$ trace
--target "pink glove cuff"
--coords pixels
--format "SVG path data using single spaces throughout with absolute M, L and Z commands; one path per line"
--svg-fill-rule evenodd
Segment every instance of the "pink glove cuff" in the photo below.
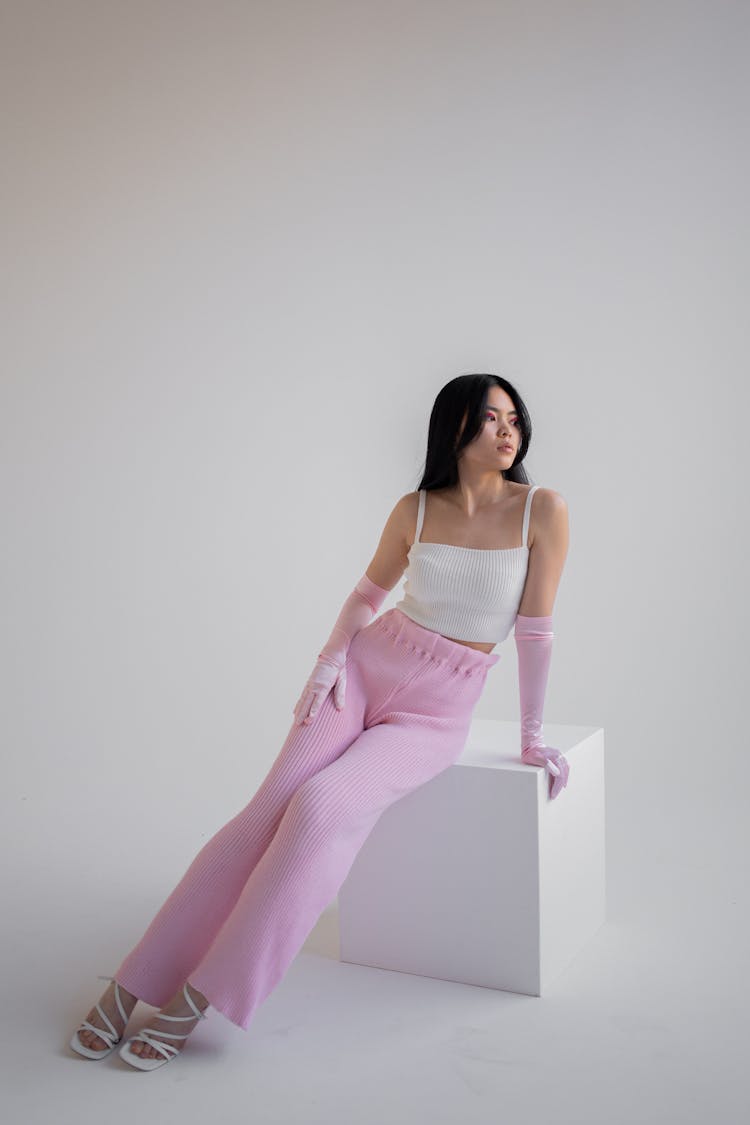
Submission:
M 389 592 L 372 581 L 365 573 L 356 585 L 355 590 L 364 598 L 370 602 L 373 616 L 376 614 Z
M 326 644 L 318 655 L 318 659 L 340 667 L 345 664 L 347 652 L 353 638 L 360 629 L 370 623 L 390 591 L 375 584 L 365 573 L 347 598 Z
M 548 634 L 552 632 L 552 625 L 553 619 L 552 615 L 544 616 L 525 616 L 518 614 L 515 621 L 514 635 L 543 634 Z

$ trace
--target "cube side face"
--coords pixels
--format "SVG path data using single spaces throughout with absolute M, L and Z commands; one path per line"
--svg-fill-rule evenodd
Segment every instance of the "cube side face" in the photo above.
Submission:
M 360 850 L 339 893 L 340 957 L 345 961 L 530 994 L 539 995 L 540 957 L 538 791 L 535 773 L 456 765 L 386 809 Z
M 552 982 L 570 963 L 606 920 L 606 889 L 604 731 L 600 729 L 567 752 L 571 766 L 570 782 L 554 802 L 547 795 L 548 781 L 543 775 L 540 779 L 539 803 L 541 958 L 541 989 Z

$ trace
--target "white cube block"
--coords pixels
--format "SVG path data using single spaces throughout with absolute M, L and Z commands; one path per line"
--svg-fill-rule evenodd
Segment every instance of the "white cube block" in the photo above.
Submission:
M 463 754 L 453 766 L 386 809 L 365 841 L 338 893 L 341 961 L 539 996 L 606 921 L 603 728 L 544 724 L 545 742 L 564 752 L 570 764 L 569 784 L 554 801 L 549 800 L 547 771 L 519 762 L 519 723 L 474 718 Z

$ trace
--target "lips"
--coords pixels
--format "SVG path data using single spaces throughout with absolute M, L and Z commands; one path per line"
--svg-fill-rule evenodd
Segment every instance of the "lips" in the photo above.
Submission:
M 509 445 L 502 445 L 498 447 L 499 450 L 509 452 L 513 452 L 513 447 Z

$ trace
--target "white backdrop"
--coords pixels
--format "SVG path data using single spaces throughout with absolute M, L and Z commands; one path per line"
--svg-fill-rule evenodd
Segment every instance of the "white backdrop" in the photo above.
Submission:
M 747 617 L 743 587 L 747 504 L 738 444 L 747 422 L 748 6 L 729 2 L 289 3 L 49 2 L 2 3 L 0 94 L 3 118 L 2 541 L 3 820 L 8 848 L 23 848 L 7 892 L 23 898 L 78 853 L 76 883 L 91 884 L 93 917 L 124 888 L 149 912 L 203 841 L 248 801 L 281 747 L 297 698 L 343 602 L 371 559 L 390 508 L 419 482 L 431 403 L 447 379 L 474 370 L 506 375 L 525 398 L 535 426 L 526 466 L 534 482 L 560 491 L 569 503 L 571 545 L 555 609 L 556 636 L 545 719 L 606 727 L 610 916 L 688 903 L 697 872 L 707 876 L 707 895 L 736 894 L 722 857 L 743 852 L 747 746 L 740 727 Z M 516 656 L 511 635 L 475 715 L 518 718 Z

